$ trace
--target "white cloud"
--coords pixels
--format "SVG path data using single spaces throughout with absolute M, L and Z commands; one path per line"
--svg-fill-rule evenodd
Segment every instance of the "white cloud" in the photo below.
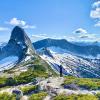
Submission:
M 0 27 L 0 31 L 9 31 L 10 29 L 6 27 Z
M 72 33 L 78 33 L 81 34 L 79 33 L 85 34 L 88 32 L 86 30 L 82 28 L 79 28 L 77 29 Z
M 96 19 L 96 24 L 93 26 L 100 26 L 100 1 L 96 1 L 98 2 L 94 2 L 92 6 L 92 9 L 90 13 L 90 17 L 94 19 Z
M 98 2 L 94 2 L 92 6 L 92 7 L 96 8 L 94 7 L 99 7 L 100 5 L 100 1 L 96 1 Z
M 31 39 L 33 42 L 44 39 L 48 38 L 50 37 L 46 35 L 48 34 L 35 34 L 31 36 Z
M 52 36 L 54 35 L 51 36 L 47 34 L 34 34 L 31 36 L 31 40 L 35 42 L 36 41 L 49 38 L 54 39 L 63 39 L 65 37 L 61 36 L 63 37 Z
M 86 35 L 78 35 L 74 36 L 76 35 L 69 36 L 66 38 L 64 39 L 67 39 L 69 41 L 85 41 L 83 42 L 87 41 L 89 42 L 89 41 L 93 42 L 96 41 L 100 41 L 100 37 L 99 37 L 94 34 L 90 34 Z
M 97 36 L 95 34 L 91 34 L 87 33 L 89 34 L 80 34 L 79 37 L 80 38 L 86 39 L 85 38 L 89 39 L 93 39 Z
M 37 27 L 34 25 L 26 25 L 22 27 L 25 29 L 35 29 Z
M 69 40 L 70 41 L 92 41 L 90 42 L 96 41 L 100 41 L 100 36 L 96 34 L 90 33 L 86 30 L 82 28 L 79 28 L 77 29 L 73 32 L 74 33 L 70 35 L 65 37 L 65 39 Z
M 93 18 L 94 18 L 97 19 L 95 18 L 99 19 L 100 17 L 100 8 L 96 8 L 96 9 L 91 11 L 90 13 L 90 17 Z
M 99 21 L 93 26 L 97 27 L 100 27 L 100 21 Z
M 45 34 L 41 34 L 35 35 L 35 34 L 31 36 L 34 38 L 39 38 L 41 39 L 46 38 L 50 38 Z
M 13 18 L 11 19 L 9 20 L 11 21 L 7 21 L 6 24 L 8 24 L 16 26 L 17 25 L 22 27 L 26 29 L 35 29 L 37 27 L 35 25 L 31 25 L 27 24 L 27 22 L 23 20 L 21 20 L 17 18 Z
M 25 26 L 26 24 L 27 23 L 23 20 L 20 20 L 16 18 L 12 18 L 9 22 L 5 22 L 11 25 L 16 25 Z

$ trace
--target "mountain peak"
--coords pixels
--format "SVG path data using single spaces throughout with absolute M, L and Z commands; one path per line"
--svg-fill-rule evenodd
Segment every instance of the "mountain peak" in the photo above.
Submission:
M 20 28 L 22 27 L 17 26 L 16 25 L 12 31 L 10 40 L 11 39 L 18 41 L 25 41 L 26 36 L 28 39 L 28 37 L 25 32 L 24 29 Z
M 30 39 L 25 32 L 24 29 L 20 28 L 22 27 L 17 26 L 16 25 L 12 31 L 10 39 L 7 45 L 4 50 L 5 50 L 5 53 L 8 49 L 9 51 L 9 53 L 7 54 L 11 55 L 15 55 L 19 56 L 20 60 L 21 59 L 25 57 L 27 56 L 25 55 L 30 55 L 30 56 L 35 53 L 35 51 L 32 44 Z
M 19 26 L 15 26 L 14 29 L 23 29 Z

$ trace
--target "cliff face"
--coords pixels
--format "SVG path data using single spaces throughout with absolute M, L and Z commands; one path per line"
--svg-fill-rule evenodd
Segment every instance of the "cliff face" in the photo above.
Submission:
M 0 59 L 2 59 L 5 57 L 10 56 L 14 55 L 12 56 L 18 56 L 19 60 L 21 60 L 27 56 L 29 56 L 30 54 L 30 56 L 35 53 L 34 47 L 32 45 L 31 41 L 23 29 L 18 26 L 16 26 L 12 31 L 10 39 L 7 45 L 0 50 L 0 52 L 1 58 Z

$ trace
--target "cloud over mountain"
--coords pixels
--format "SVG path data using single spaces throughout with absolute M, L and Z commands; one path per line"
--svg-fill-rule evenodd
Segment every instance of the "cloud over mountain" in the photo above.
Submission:
M 15 17 L 6 22 L 6 24 L 9 24 L 15 26 L 17 25 L 22 27 L 26 29 L 35 29 L 37 27 L 35 25 L 31 25 L 27 24 L 27 22 L 21 19 L 19 19 Z

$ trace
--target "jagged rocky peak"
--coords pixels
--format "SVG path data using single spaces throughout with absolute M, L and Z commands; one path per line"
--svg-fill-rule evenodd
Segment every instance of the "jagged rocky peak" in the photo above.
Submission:
M 22 27 L 16 26 L 15 27 L 12 31 L 11 35 L 10 40 L 16 41 L 18 44 L 23 43 L 24 45 L 24 42 L 27 46 L 32 43 L 31 42 L 31 41 L 25 32 L 24 29 L 20 28 Z
M 16 55 L 17 56 L 21 59 L 25 58 L 26 56 L 30 56 L 34 54 L 35 52 L 35 51 L 30 39 L 25 32 L 24 29 L 20 28 L 22 27 L 17 26 L 16 25 L 12 31 L 10 39 L 7 45 L 3 48 L 3 52 L 8 56 L 12 55 Z
M 24 29 L 20 28 L 22 27 L 17 26 L 16 25 L 12 31 L 10 40 L 11 39 L 13 39 L 17 41 L 23 41 L 24 43 L 26 37 L 27 39 L 28 37 L 25 32 Z
M 11 36 L 9 42 L 13 40 L 14 41 L 18 44 L 24 47 L 23 48 L 27 47 L 25 48 L 30 47 L 30 49 L 33 49 L 33 47 L 30 39 L 25 32 L 24 29 L 20 28 L 22 27 L 17 26 L 16 25 L 12 31 Z

